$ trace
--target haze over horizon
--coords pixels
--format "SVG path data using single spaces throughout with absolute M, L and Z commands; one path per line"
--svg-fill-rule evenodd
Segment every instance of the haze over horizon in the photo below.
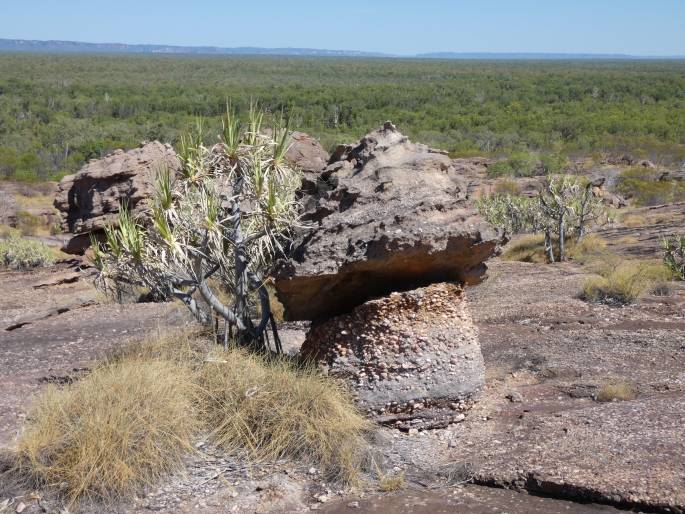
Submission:
M 269 0 L 252 4 L 199 0 L 191 6 L 178 0 L 150 0 L 143 5 L 132 0 L 120 0 L 113 11 L 111 2 L 71 0 L 55 3 L 44 0 L 33 0 L 29 5 L 16 3 L 4 6 L 0 39 L 56 40 L 101 43 L 148 44 L 191 46 L 331 49 L 404 55 L 442 52 L 477 53 L 625 54 L 635 56 L 685 56 L 681 24 L 685 16 L 685 2 L 677 0 L 658 0 L 648 3 L 636 0 L 581 0 L 550 3 L 538 0 L 468 2 L 455 1 L 445 5 L 437 0 L 427 0 L 420 4 L 406 0 L 392 2 L 381 0 L 371 5 L 362 0 L 350 0 L 343 7 L 306 0 L 291 4 Z

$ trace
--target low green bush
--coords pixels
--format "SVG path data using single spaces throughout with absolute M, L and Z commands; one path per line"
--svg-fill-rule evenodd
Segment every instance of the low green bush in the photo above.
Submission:
M 685 280 L 685 235 L 672 235 L 662 239 L 662 247 L 664 251 L 664 263 L 674 274 L 679 280 Z
M 488 167 L 488 174 L 492 176 L 507 176 L 528 177 L 534 175 L 539 164 L 539 160 L 536 155 L 528 152 L 516 152 L 511 154 L 509 158 L 496 162 Z
M 0 263 L 7 267 L 17 270 L 22 270 L 54 264 L 55 258 L 52 251 L 42 242 L 19 237 L 15 235 L 10 235 L 8 239 L 0 240 Z
M 640 167 L 635 167 L 624 171 L 619 175 L 617 183 L 617 191 L 627 198 L 632 200 L 635 205 L 650 206 L 661 205 L 685 200 L 685 185 L 682 181 L 670 180 L 659 180 L 661 173 L 653 169 L 647 169 Z

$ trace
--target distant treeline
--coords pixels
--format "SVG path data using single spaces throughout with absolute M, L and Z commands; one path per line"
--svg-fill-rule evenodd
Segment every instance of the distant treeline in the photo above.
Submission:
M 628 153 L 663 161 L 685 160 L 685 61 L 463 61 L 318 58 L 34 55 L 0 54 L 0 178 L 46 179 L 76 171 L 87 159 L 99 157 L 114 149 L 136 147 L 141 140 L 159 139 L 173 144 L 200 117 L 207 118 L 208 134 L 215 133 L 228 99 L 239 112 L 245 112 L 252 98 L 270 112 L 291 115 L 294 127 L 319 137 L 329 149 L 336 143 L 351 142 L 389 118 L 414 140 L 451 151 L 455 155 L 505 155 L 518 150 L 567 155 Z

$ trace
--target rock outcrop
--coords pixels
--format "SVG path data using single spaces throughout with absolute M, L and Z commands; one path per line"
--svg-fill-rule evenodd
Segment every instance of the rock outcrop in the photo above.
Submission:
M 63 249 L 69 253 L 82 253 L 89 244 L 89 234 L 102 230 L 107 224 L 116 220 L 122 201 L 126 202 L 134 215 L 144 214 L 148 207 L 148 200 L 153 194 L 155 176 L 159 168 L 165 165 L 174 173 L 180 169 L 180 162 L 171 146 L 156 141 L 142 144 L 139 148 L 128 151 L 118 150 L 102 159 L 89 161 L 77 174 L 64 177 L 60 183 L 54 205 L 62 214 L 62 230 L 76 234 Z
M 291 135 L 291 139 L 289 148 L 285 156 L 287 162 L 302 172 L 302 184 L 298 194 L 300 200 L 303 204 L 305 210 L 312 208 L 315 203 L 316 193 L 319 183 L 321 174 L 327 165 L 329 158 L 329 154 L 323 148 L 318 140 L 305 133 L 295 131 Z
M 307 176 L 318 176 L 324 169 L 327 165 L 329 159 L 329 155 L 323 148 L 318 140 L 305 133 L 295 131 L 291 135 L 289 148 L 284 158 L 292 165 L 298 168 Z
M 68 253 L 81 254 L 90 245 L 90 234 L 100 232 L 107 223 L 116 221 L 121 201 L 125 200 L 135 215 L 144 217 L 148 207 L 147 201 L 153 194 L 155 174 L 161 165 L 166 165 L 173 172 L 180 170 L 180 161 L 170 145 L 154 141 L 129 151 L 117 150 L 102 159 L 89 161 L 78 173 L 64 177 L 60 183 L 54 205 L 61 213 L 63 231 L 75 234 L 62 249 Z M 317 140 L 302 132 L 292 132 L 291 143 L 285 158 L 288 162 L 303 172 L 303 192 L 310 192 L 316 188 L 317 179 L 327 163 L 329 156 Z
M 312 327 L 300 352 L 304 357 L 317 363 L 331 375 L 345 379 L 354 391 L 359 406 L 376 420 L 402 429 L 442 427 L 464 418 L 462 413 L 471 407 L 474 395 L 483 385 L 484 366 L 477 334 L 461 286 L 442 283 L 402 293 L 394 293 L 385 298 L 369 301 L 357 307 L 349 314 L 339 316 Z
M 276 282 L 279 298 L 284 305 L 286 318 L 291 320 L 322 319 L 347 312 L 369 299 L 384 296 L 394 291 L 404 291 L 434 283 L 456 281 L 472 285 L 483 280 L 486 268 L 483 262 L 497 251 L 500 240 L 499 234 L 479 216 L 467 200 L 467 184 L 446 153 L 411 142 L 390 123 L 386 123 L 382 128 L 365 136 L 358 144 L 342 146 L 335 151 L 329 165 L 321 175 L 314 205 L 303 218 L 314 225 L 297 241 L 293 258 L 281 264 Z

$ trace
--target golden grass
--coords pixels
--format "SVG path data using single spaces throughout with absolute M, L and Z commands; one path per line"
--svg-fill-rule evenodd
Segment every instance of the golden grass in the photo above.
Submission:
M 633 400 L 638 396 L 634 386 L 630 383 L 626 381 L 616 381 L 614 382 L 610 382 L 603 385 L 598 392 L 596 399 L 600 402 L 621 401 Z
M 628 246 L 637 244 L 640 240 L 636 237 L 631 235 L 627 235 L 621 237 L 614 240 L 614 244 L 617 245 L 621 245 Z
M 619 221 L 621 225 L 628 227 L 636 227 L 645 226 L 649 224 L 649 220 L 642 214 L 627 213 L 620 217 Z
M 406 480 L 404 475 L 405 474 L 402 473 L 393 475 L 387 474 L 382 474 L 379 476 L 378 489 L 381 492 L 392 492 L 400 490 L 406 488 Z
M 522 235 L 513 239 L 505 249 L 502 255 L 502 260 L 538 263 L 543 263 L 547 262 L 544 246 L 544 235 L 540 234 L 535 234 L 531 235 Z M 577 242 L 575 238 L 568 238 L 566 241 L 566 253 L 567 257 L 575 261 L 582 263 L 594 257 L 600 256 L 606 253 L 607 246 L 605 241 L 598 234 L 588 234 L 581 242 Z M 558 246 L 555 239 L 553 243 L 556 255 Z
M 515 180 L 503 179 L 496 182 L 494 186 L 494 192 L 497 194 L 501 194 L 516 195 L 520 194 L 520 188 L 518 183 Z
M 574 240 L 567 243 L 567 249 L 569 257 L 574 261 L 582 264 L 596 258 L 601 258 L 607 254 L 607 245 L 605 240 L 597 234 L 588 234 L 579 242 Z
M 297 368 L 285 359 L 258 356 L 236 348 L 224 350 L 211 343 L 198 332 L 169 336 L 159 335 L 144 343 L 130 345 L 110 356 L 85 377 L 61 389 L 50 385 L 38 399 L 18 440 L 11 473 L 31 487 L 53 487 L 72 501 L 84 497 L 107 501 L 132 495 L 142 486 L 155 483 L 166 473 L 181 466 L 184 455 L 193 450 L 193 441 L 207 438 L 232 455 L 257 459 L 298 459 L 318 465 L 329 477 L 351 482 L 356 480 L 367 453 L 366 433 L 372 426 L 358 412 L 351 399 L 338 383 L 309 368 Z
M 198 425 L 194 410 L 192 375 L 187 368 L 165 360 L 130 359 L 120 362 L 103 365 L 82 379 L 63 389 L 50 386 L 43 393 L 31 412 L 26 426 L 18 441 L 15 471 L 34 485 L 55 487 L 72 501 L 80 497 L 110 500 L 119 496 L 130 494 L 142 485 L 155 483 L 161 476 L 181 465 L 183 455 L 192 447 L 192 438 Z
M 284 320 L 285 311 L 284 307 L 279 300 L 277 296 L 275 287 L 270 283 L 267 288 L 269 295 L 271 310 L 275 320 L 278 322 L 280 322 Z
M 354 481 L 365 456 L 366 444 L 365 435 L 371 424 L 358 413 L 352 401 L 336 382 L 321 375 L 313 368 L 296 368 L 285 359 L 261 357 L 240 349 L 215 350 L 200 371 L 199 381 L 202 398 L 202 415 L 210 429 L 210 438 L 215 444 L 231 453 L 244 451 L 254 458 L 270 460 L 286 457 L 316 462 L 327 475 L 347 481 Z
M 546 257 L 544 247 L 544 236 L 540 234 L 535 234 L 531 235 L 523 235 L 515 237 L 507 246 L 502 254 L 501 259 L 508 261 L 513 261 L 537 263 L 546 263 Z
M 602 259 L 590 262 L 587 267 L 599 275 L 588 279 L 584 282 L 580 297 L 588 301 L 622 304 L 631 304 L 649 292 L 663 290 L 672 277 L 671 273 L 659 260 L 647 260 L 643 261 L 622 259 L 611 254 Z

